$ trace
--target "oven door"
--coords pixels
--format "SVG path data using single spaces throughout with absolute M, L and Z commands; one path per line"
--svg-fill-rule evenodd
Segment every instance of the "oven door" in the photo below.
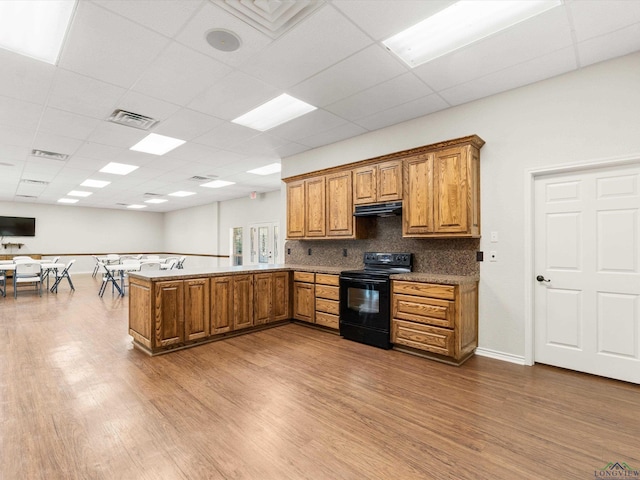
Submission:
M 388 278 L 363 278 L 340 276 L 340 324 L 373 329 L 385 332 L 390 331 L 390 283 Z

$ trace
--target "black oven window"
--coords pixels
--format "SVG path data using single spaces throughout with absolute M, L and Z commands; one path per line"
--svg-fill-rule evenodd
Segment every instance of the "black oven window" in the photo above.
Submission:
M 379 301 L 380 292 L 376 290 L 361 288 L 348 287 L 348 295 L 347 307 L 351 310 L 363 313 L 379 313 L 380 310 Z

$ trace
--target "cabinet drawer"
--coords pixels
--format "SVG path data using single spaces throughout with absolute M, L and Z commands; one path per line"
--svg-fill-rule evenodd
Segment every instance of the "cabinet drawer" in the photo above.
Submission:
M 333 300 L 339 300 L 339 287 L 335 286 L 330 286 L 318 284 L 316 282 L 316 288 L 315 290 L 317 298 L 323 298 Z
M 339 316 L 321 312 L 316 312 L 316 324 L 335 329 L 339 329 Z
M 439 298 L 447 300 L 454 300 L 455 294 L 455 287 L 450 285 L 445 285 L 415 282 L 399 281 L 393 280 L 393 293 L 398 294 L 404 294 L 425 297 Z
M 326 274 L 321 274 L 317 273 L 315 279 L 316 283 L 319 284 L 338 286 L 339 284 L 339 277 L 338 275 Z
M 339 315 L 339 302 L 337 301 L 324 299 L 320 298 L 316 298 L 316 311 L 334 314 L 335 315 Z
M 454 311 L 454 302 L 450 301 L 423 297 L 393 294 L 393 311 L 392 316 L 399 319 L 448 328 L 453 328 L 455 320 Z
M 392 321 L 391 342 L 395 344 L 402 345 L 447 356 L 454 356 L 454 331 L 437 327 L 429 326 L 417 323 L 400 320 L 394 318 Z
M 314 273 L 306 272 L 300 272 L 296 271 L 295 273 L 294 271 L 294 281 L 306 282 L 313 283 L 315 278 L 315 274 Z

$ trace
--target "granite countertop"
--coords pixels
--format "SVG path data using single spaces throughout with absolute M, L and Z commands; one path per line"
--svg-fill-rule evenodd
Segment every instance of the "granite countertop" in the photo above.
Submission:
M 393 280 L 400 280 L 420 282 L 435 283 L 449 285 L 457 285 L 473 283 L 479 281 L 479 275 L 456 275 L 440 274 L 420 272 L 410 272 L 412 273 L 399 274 L 395 274 L 390 277 Z
M 128 273 L 132 277 L 147 280 L 160 280 L 165 281 L 178 280 L 186 278 L 202 278 L 235 274 L 286 271 L 299 271 L 329 274 L 340 274 L 344 267 L 315 266 L 290 264 L 279 264 L 277 265 L 268 265 L 232 266 L 203 269 L 163 270 L 154 270 Z M 474 283 L 479 280 L 479 275 L 468 275 L 464 276 L 418 272 L 391 275 L 391 280 L 399 280 L 456 285 Z

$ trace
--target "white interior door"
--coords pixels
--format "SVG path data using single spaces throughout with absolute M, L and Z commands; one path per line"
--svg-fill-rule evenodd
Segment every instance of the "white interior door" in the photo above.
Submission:
M 640 267 L 640 229 L 638 216 L 640 208 L 640 166 L 624 166 L 568 174 L 539 177 L 535 182 L 535 279 L 534 297 L 535 361 L 640 384 Z

